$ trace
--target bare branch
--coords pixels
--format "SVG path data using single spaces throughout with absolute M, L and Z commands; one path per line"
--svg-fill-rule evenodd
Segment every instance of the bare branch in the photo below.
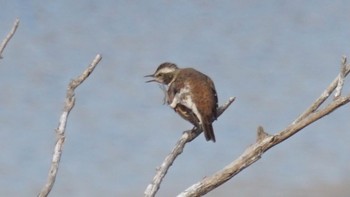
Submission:
M 15 33 L 18 27 L 19 23 L 19 19 L 17 18 L 15 21 L 11 30 L 7 35 L 6 37 L 2 42 L 0 46 L 0 59 L 2 59 L 2 54 L 6 46 Z
M 303 119 L 315 111 L 321 106 L 323 102 L 327 100 L 328 98 L 336 88 L 338 84 L 339 79 L 343 77 L 344 78 L 349 74 L 350 70 L 350 65 L 348 64 L 345 66 L 343 66 L 342 70 L 339 74 L 331 83 L 316 101 L 306 110 L 291 124 L 294 124 L 299 121 Z M 346 64 L 346 57 L 343 57 L 343 63 L 345 58 L 345 63 L 343 64 Z M 341 94 L 339 93 L 338 93 L 339 95 Z
M 337 86 L 335 90 L 334 98 L 336 99 L 337 98 L 340 96 L 341 96 L 341 92 L 343 88 L 344 80 L 345 76 L 346 76 L 347 60 L 346 56 L 343 56 L 342 59 L 341 66 L 341 70 L 340 72 L 338 81 Z
M 221 116 L 222 113 L 226 111 L 226 110 L 232 103 L 235 99 L 237 97 L 230 97 L 228 101 L 218 108 L 217 113 L 218 113 L 217 115 L 218 117 Z
M 247 148 L 241 156 L 237 159 L 222 169 L 211 176 L 207 176 L 201 181 L 191 186 L 177 196 L 179 197 L 202 196 L 229 180 L 241 171 L 260 159 L 262 154 L 274 146 L 282 142 L 295 134 L 302 129 L 323 117 L 329 114 L 340 107 L 350 102 L 350 95 L 343 97 L 339 96 L 329 104 L 323 108 L 319 109 L 321 105 L 335 89 L 341 74 L 339 74 L 333 82 L 329 86 L 313 104 L 291 124 L 285 129 L 274 135 L 269 135 L 264 132 L 262 127 L 258 127 L 258 138 L 256 143 Z M 349 73 L 350 68 L 346 65 L 346 69 L 342 69 L 344 77 Z
M 175 146 L 171 152 L 165 159 L 161 165 L 157 170 L 156 174 L 153 179 L 151 183 L 147 187 L 144 193 L 146 197 L 154 197 L 156 193 L 159 189 L 160 185 L 168 170 L 173 163 L 177 156 L 181 154 L 183 151 L 186 144 L 196 138 L 202 131 L 203 130 L 198 129 L 195 131 L 193 130 L 185 131 L 181 137 L 178 141 Z M 231 97 L 227 102 L 218 108 L 218 117 L 230 106 L 235 99 L 235 97 Z
M 68 86 L 66 96 L 64 108 L 59 121 L 59 124 L 56 130 L 57 140 L 54 149 L 51 165 L 49 172 L 47 181 L 46 183 L 38 195 L 40 197 L 47 197 L 50 192 L 54 184 L 56 177 L 62 152 L 63 145 L 65 140 L 65 130 L 67 122 L 68 116 L 70 112 L 74 106 L 75 102 L 74 92 L 77 87 L 92 73 L 96 66 L 102 59 L 101 55 L 98 54 L 94 59 L 87 69 L 79 76 L 71 81 Z
M 314 113 L 307 118 L 284 130 L 273 136 L 268 136 L 247 148 L 241 156 L 237 159 L 225 167 L 221 170 L 211 176 L 207 176 L 201 181 L 195 184 L 188 188 L 183 192 L 178 195 L 178 197 L 184 197 L 201 196 L 205 194 L 219 186 L 229 180 L 241 171 L 249 166 L 254 163 L 261 158 L 261 155 L 272 147 L 276 145 L 290 137 L 302 129 L 321 118 L 330 113 L 341 106 L 350 102 L 350 97 L 341 97 L 327 106 L 323 109 Z

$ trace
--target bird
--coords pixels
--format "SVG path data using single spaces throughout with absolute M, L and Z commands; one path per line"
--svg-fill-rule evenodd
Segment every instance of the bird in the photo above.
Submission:
M 217 118 L 218 98 L 214 84 L 210 77 L 193 68 L 180 68 L 175 64 L 170 62 L 166 62 L 159 65 L 154 74 L 144 76 L 154 78 L 145 82 L 157 82 L 166 85 L 167 88 L 165 93 L 166 103 L 178 114 L 184 119 L 193 124 L 193 130 L 200 128 L 204 131 L 204 135 L 207 141 L 216 141 L 213 128 L 212 123 Z

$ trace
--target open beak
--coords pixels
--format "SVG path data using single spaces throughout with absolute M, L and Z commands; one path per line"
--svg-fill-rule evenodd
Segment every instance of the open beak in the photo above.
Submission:
M 153 82 L 157 82 L 155 81 L 157 80 L 153 79 L 146 81 L 146 83 Z M 143 76 L 146 77 L 153 77 L 154 78 L 154 74 L 149 75 Z

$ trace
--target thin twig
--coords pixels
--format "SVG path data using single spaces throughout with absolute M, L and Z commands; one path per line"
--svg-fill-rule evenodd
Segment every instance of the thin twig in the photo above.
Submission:
M 339 74 L 339 77 L 336 89 L 335 90 L 334 99 L 337 99 L 340 95 L 341 97 L 341 92 L 343 88 L 344 80 L 346 74 L 347 64 L 347 60 L 346 56 L 344 56 L 342 57 L 341 66 L 341 70 Z
M 55 182 L 56 177 L 62 153 L 62 150 L 65 139 L 65 130 L 67 122 L 68 116 L 70 112 L 74 106 L 75 102 L 74 91 L 93 71 L 102 58 L 98 53 L 94 59 L 87 69 L 79 76 L 71 81 L 68 86 L 66 96 L 64 108 L 59 121 L 59 124 L 56 130 L 57 140 L 54 149 L 54 151 L 50 168 L 47 181 L 46 183 L 38 195 L 40 197 L 47 197 L 50 192 Z
M 11 30 L 7 35 L 3 41 L 2 42 L 0 46 L 0 59 L 2 59 L 2 54 L 6 46 L 15 33 L 18 27 L 20 20 L 17 18 L 15 21 Z
M 292 125 L 298 122 L 306 117 L 318 109 L 323 103 L 323 102 L 327 100 L 328 98 L 336 88 L 338 84 L 338 82 L 341 77 L 342 74 L 344 79 L 349 73 L 350 71 L 350 65 L 348 64 L 344 67 L 344 71 L 340 72 L 338 75 L 324 91 L 318 99 L 306 110 L 292 123 Z M 346 57 L 345 58 L 346 60 Z
M 157 192 L 159 189 L 160 185 L 168 170 L 173 163 L 177 156 L 181 154 L 183 151 L 186 144 L 196 138 L 202 131 L 200 130 L 195 131 L 191 130 L 183 133 L 183 134 L 176 144 L 172 151 L 171 152 L 165 159 L 161 165 L 157 170 L 156 174 L 153 179 L 152 181 L 147 187 L 144 193 L 146 197 L 154 197 Z M 231 97 L 227 102 L 218 108 L 218 117 L 230 106 L 235 99 L 235 97 Z

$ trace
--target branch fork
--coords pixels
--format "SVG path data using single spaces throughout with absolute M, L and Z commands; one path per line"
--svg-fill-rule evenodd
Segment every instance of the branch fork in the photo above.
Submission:
M 152 181 L 147 187 L 144 193 L 146 197 L 154 197 L 156 193 L 159 189 L 160 185 L 168 170 L 173 163 L 177 156 L 181 154 L 183 151 L 186 144 L 186 143 L 190 142 L 198 136 L 202 131 L 199 128 L 195 130 L 189 130 L 184 132 L 169 155 L 167 156 L 163 162 L 160 167 L 157 168 L 156 174 L 153 179 Z M 228 101 L 218 108 L 218 117 L 223 114 L 223 113 L 232 103 L 235 99 L 235 97 L 231 97 Z

